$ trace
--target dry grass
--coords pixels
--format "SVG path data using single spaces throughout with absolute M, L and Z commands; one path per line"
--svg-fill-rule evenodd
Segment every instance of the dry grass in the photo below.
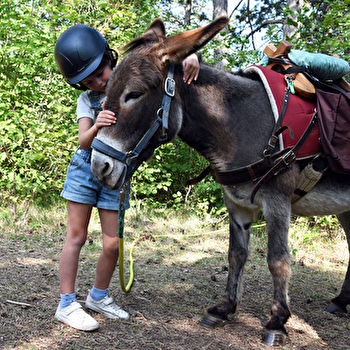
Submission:
M 100 315 L 94 314 L 101 326 L 97 332 L 90 333 L 77 331 L 54 321 L 53 316 L 58 303 L 58 262 L 65 234 L 65 206 L 47 210 L 31 209 L 26 219 L 15 223 L 3 210 L 1 214 L 0 253 L 0 349 L 140 349 L 144 350 L 153 349 L 197 350 L 208 349 L 268 349 L 261 342 L 264 325 L 268 319 L 272 296 L 271 278 L 266 265 L 266 233 L 264 228 L 257 228 L 253 231 L 251 256 L 246 268 L 243 299 L 238 314 L 223 327 L 209 330 L 200 327 L 199 322 L 207 308 L 220 300 L 225 288 L 227 273 L 228 222 L 208 217 L 204 219 L 189 214 L 176 216 L 171 212 L 161 215 L 154 213 L 145 214 L 133 208 L 128 211 L 125 223 L 125 255 L 127 261 L 130 246 L 134 241 L 135 280 L 131 291 L 125 295 L 120 289 L 117 272 L 109 290 L 121 306 L 131 313 L 131 320 L 124 322 L 109 320 Z M 289 335 L 285 349 L 350 349 L 350 319 L 337 317 L 323 311 L 329 301 L 339 290 L 345 275 L 348 259 L 348 250 L 344 236 L 336 225 L 330 228 L 294 220 L 291 227 L 290 242 L 293 259 L 290 289 L 291 308 L 293 315 L 287 324 Z M 90 226 L 89 242 L 82 250 L 77 285 L 78 298 L 83 301 L 94 279 L 94 269 L 101 245 L 98 219 L 95 211 Z M 28 306 L 9 303 L 8 300 L 28 304 Z

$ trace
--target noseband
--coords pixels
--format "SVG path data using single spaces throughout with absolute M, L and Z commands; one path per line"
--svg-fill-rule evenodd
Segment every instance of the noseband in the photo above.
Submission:
M 170 63 L 168 74 L 165 83 L 165 90 L 161 107 L 157 112 L 157 118 L 138 143 L 133 150 L 126 153 L 119 151 L 112 147 L 95 138 L 92 143 L 91 147 L 96 150 L 125 164 L 126 168 L 126 180 L 130 178 L 137 168 L 137 160 L 140 154 L 160 127 L 162 126 L 162 133 L 159 139 L 160 144 L 166 143 L 168 140 L 168 123 L 171 101 L 175 94 L 175 82 L 173 78 L 174 72 L 174 64 Z

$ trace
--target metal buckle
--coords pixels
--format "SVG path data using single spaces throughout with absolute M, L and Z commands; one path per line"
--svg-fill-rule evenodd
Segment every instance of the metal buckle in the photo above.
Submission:
M 294 150 L 291 150 L 287 152 L 282 158 L 283 161 L 286 166 L 287 166 L 291 163 L 296 159 L 296 156 L 294 152 L 292 151 Z
M 268 145 L 269 147 L 274 149 L 276 144 L 278 140 L 278 136 L 274 135 L 272 135 L 269 140 L 268 143 Z
M 130 164 L 131 160 L 132 161 L 139 156 L 139 155 L 132 150 L 133 151 L 128 151 L 126 154 L 126 159 L 129 160 L 124 163 Z
M 162 127 L 162 133 L 160 139 L 159 137 L 159 142 L 164 143 L 166 143 L 168 141 L 168 137 L 167 130 L 166 128 Z
M 174 97 L 175 93 L 175 83 L 174 79 L 167 77 L 165 83 L 165 93 L 170 97 Z

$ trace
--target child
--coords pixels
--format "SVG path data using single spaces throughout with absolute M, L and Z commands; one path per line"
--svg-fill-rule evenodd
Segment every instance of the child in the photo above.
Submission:
M 103 108 L 106 98 L 106 88 L 111 73 L 117 62 L 117 53 L 110 48 L 106 40 L 99 32 L 92 28 L 84 25 L 74 25 L 61 34 L 55 46 L 55 58 L 57 66 L 69 84 L 78 90 L 87 90 L 80 95 L 77 102 L 77 120 L 79 127 L 79 145 L 68 167 L 67 176 L 61 196 L 68 200 L 67 236 L 61 255 L 59 269 L 61 299 L 55 315 L 56 319 L 76 329 L 87 331 L 93 331 L 99 327 L 98 322 L 88 314 L 76 300 L 75 285 L 80 251 L 86 240 L 92 208 L 97 206 L 101 224 L 103 243 L 103 247 L 97 263 L 95 282 L 87 297 L 85 305 L 90 309 L 103 314 L 108 318 L 125 320 L 129 319 L 129 314 L 117 306 L 108 292 L 109 285 L 117 263 L 119 252 L 118 224 L 119 190 L 109 190 L 103 187 L 92 173 L 90 168 L 91 144 L 99 129 L 104 126 L 108 126 L 117 122 L 114 113 Z M 184 81 L 189 84 L 198 77 L 199 69 L 199 63 L 196 55 L 191 55 L 183 61 Z M 129 209 L 129 191 L 124 206 Z

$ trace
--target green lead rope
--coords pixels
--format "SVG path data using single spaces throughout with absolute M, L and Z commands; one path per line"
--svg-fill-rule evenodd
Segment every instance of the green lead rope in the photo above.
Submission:
M 123 292 L 127 293 L 130 289 L 133 283 L 134 274 L 133 269 L 133 264 L 132 253 L 135 241 L 132 245 L 130 251 L 130 275 L 129 282 L 125 288 L 124 275 L 124 246 L 123 233 L 124 227 L 125 205 L 125 201 L 127 190 L 128 185 L 123 185 L 122 190 L 121 188 L 119 200 L 120 201 L 119 208 L 118 226 L 119 246 L 119 275 L 121 288 Z

